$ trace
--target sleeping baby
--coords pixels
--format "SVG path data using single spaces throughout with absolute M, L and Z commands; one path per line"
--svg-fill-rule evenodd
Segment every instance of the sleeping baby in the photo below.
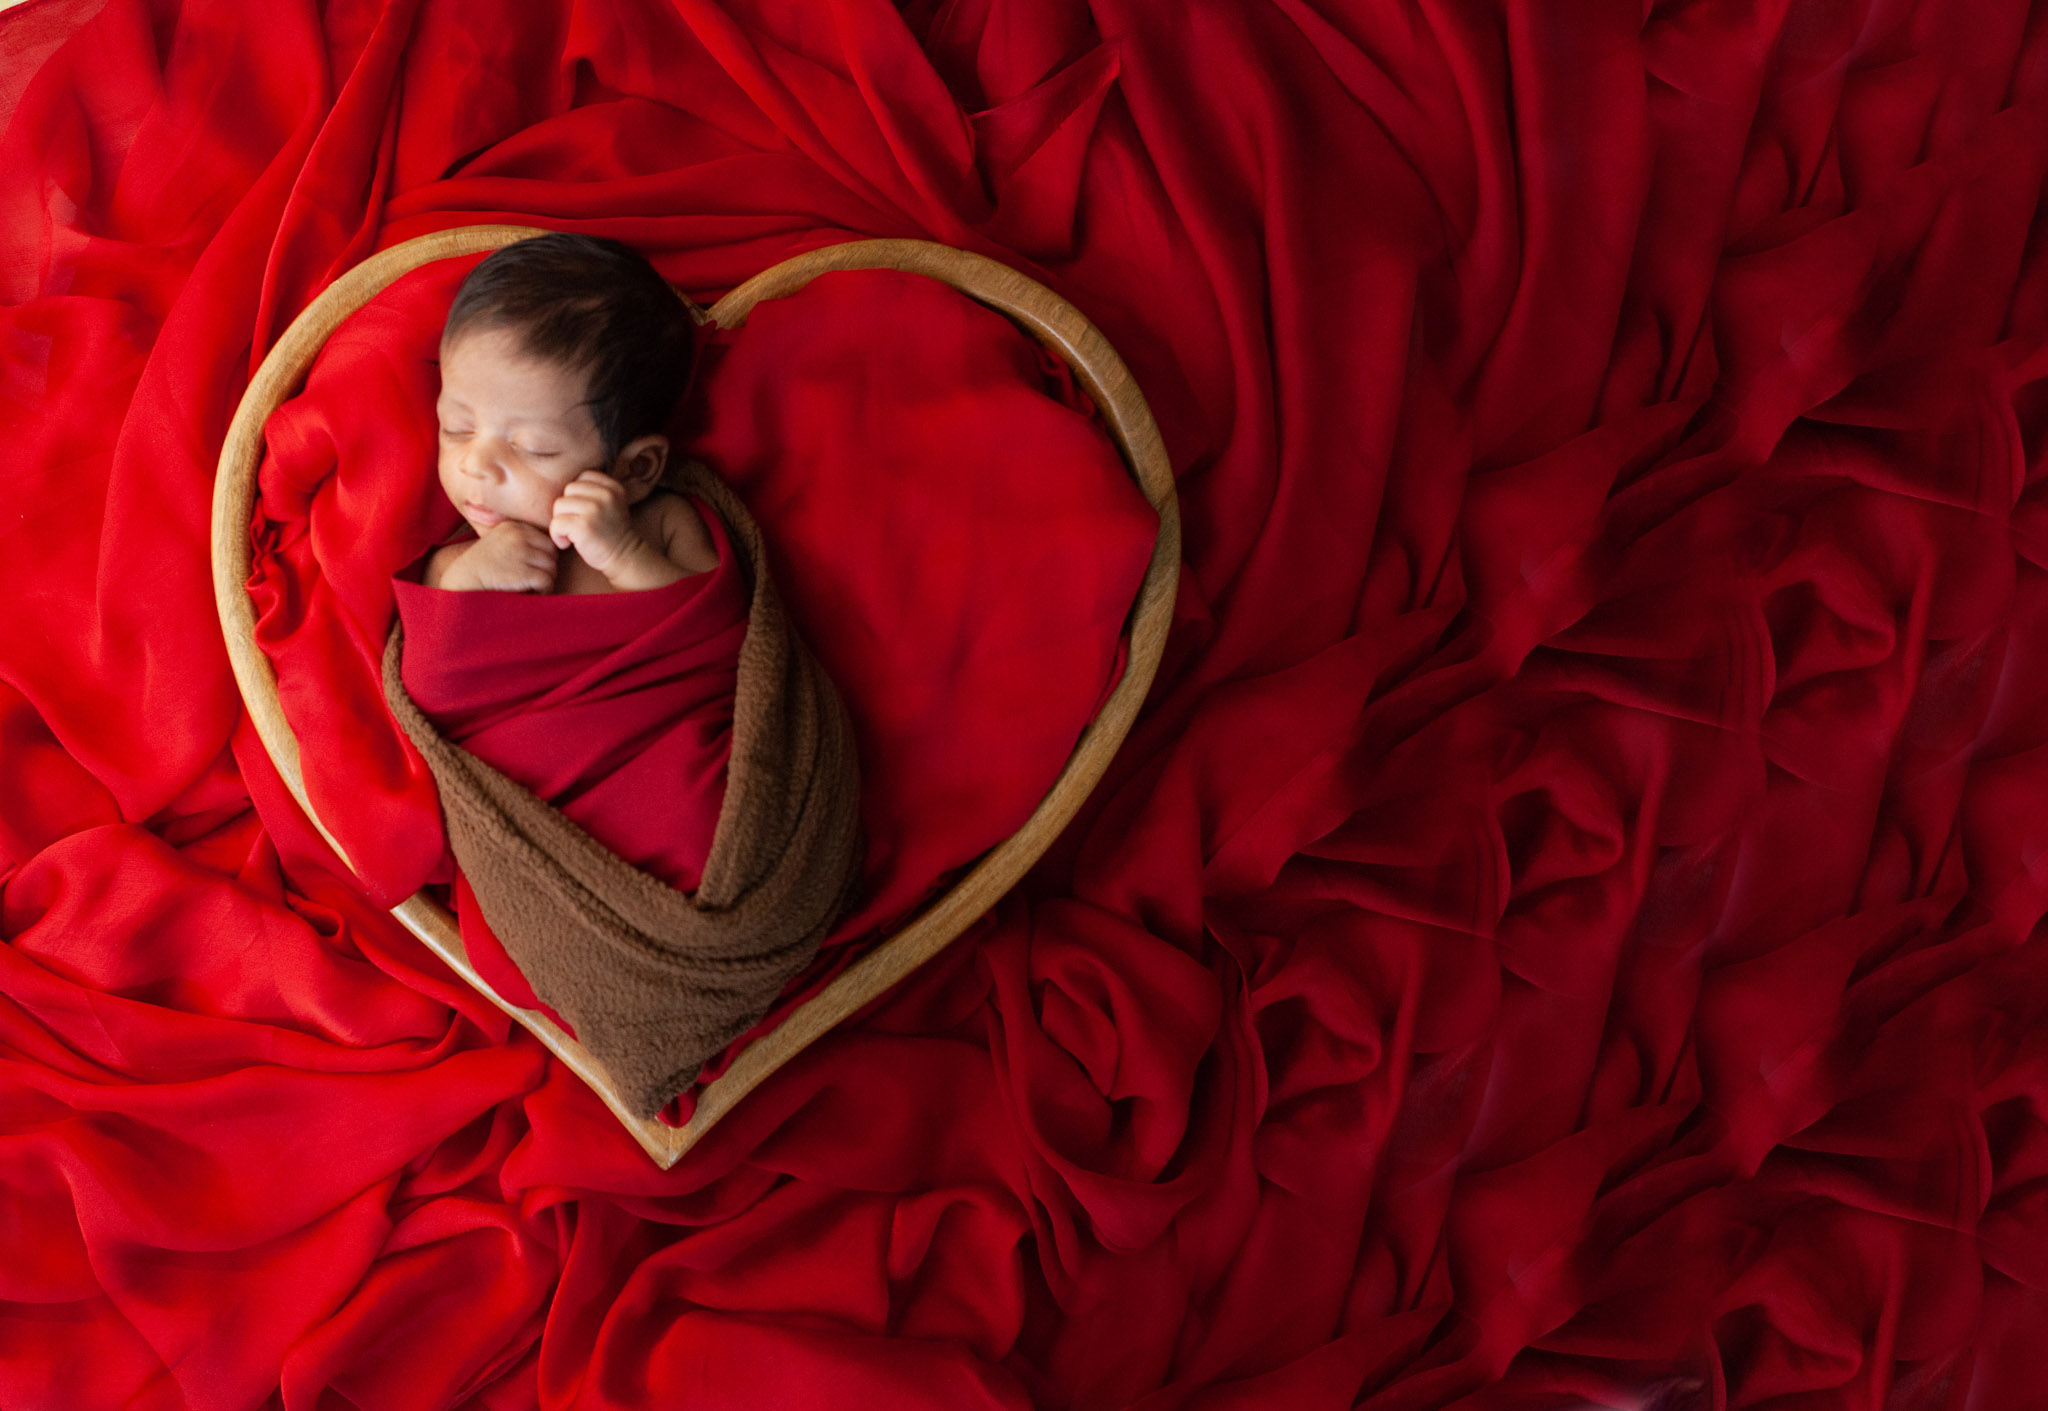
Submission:
M 582 593 L 656 589 L 716 565 L 706 528 L 680 497 L 661 488 L 670 445 L 663 432 L 691 366 L 692 332 L 683 306 L 645 259 L 620 242 L 552 234 L 510 246 L 480 264 L 458 291 L 443 331 L 439 403 L 439 483 L 476 537 L 441 548 L 426 567 L 425 585 L 444 589 Z
M 385 656 L 386 700 L 434 773 L 457 867 L 456 908 L 473 966 L 506 1000 L 555 1015 L 605 1067 L 630 1110 L 649 1118 L 692 1081 L 701 1065 L 759 1020 L 843 912 L 859 873 L 858 784 L 850 727 L 836 690 L 787 620 L 759 529 L 733 492 L 700 464 L 674 461 L 665 428 L 689 376 L 694 336 L 686 307 L 642 256 L 617 242 L 556 233 L 507 246 L 480 263 L 457 292 L 441 340 L 439 484 L 462 519 L 457 534 L 394 584 L 399 616 Z

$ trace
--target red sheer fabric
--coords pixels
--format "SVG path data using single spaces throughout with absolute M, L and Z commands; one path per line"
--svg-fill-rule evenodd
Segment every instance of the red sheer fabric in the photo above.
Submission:
M 2005 1407 L 2031 1404 L 2048 1313 L 2047 869 L 2048 721 L 2048 34 L 2018 0 L 1548 6 L 957 0 L 530 5 L 401 0 L 247 6 L 220 0 L 31 0 L 0 31 L 0 1231 L 0 1405 L 335 1408 L 800 1405 L 974 1407 Z M 495 218 L 600 231 L 638 242 L 684 287 L 709 296 L 794 251 L 855 236 L 925 235 L 1045 277 L 1103 327 L 1151 401 L 1181 481 L 1189 556 L 1164 672 L 1119 763 L 1051 856 L 980 931 L 757 1090 L 675 1171 L 657 1173 L 593 1099 L 331 870 L 240 716 L 207 579 L 208 493 L 223 428 L 254 364 L 317 290 L 372 250 L 428 229 Z M 285 642 L 369 643 L 377 618 L 343 590 L 277 604 Z M 303 484 L 306 534 L 345 535 L 405 507 L 320 499 Z M 404 759 L 334 725 L 375 760 L 364 794 L 411 789 Z

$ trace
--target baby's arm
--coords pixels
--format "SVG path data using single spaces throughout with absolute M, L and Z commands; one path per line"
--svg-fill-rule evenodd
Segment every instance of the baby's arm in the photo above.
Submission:
M 556 502 L 550 532 L 554 545 L 561 548 L 574 547 L 584 561 L 601 573 L 616 591 L 637 591 L 663 587 L 716 565 L 716 554 L 701 523 L 682 497 L 659 492 L 636 517 L 619 482 L 601 472 L 589 470 L 570 483 Z
M 484 590 L 547 593 L 554 587 L 559 557 L 547 534 L 531 525 L 507 520 L 492 527 L 475 540 L 440 548 L 430 557 L 422 579 L 425 586 L 454 591 Z
M 649 516 L 665 556 L 687 576 L 709 571 L 718 566 L 717 550 L 699 512 L 681 494 L 665 493 L 650 507 Z

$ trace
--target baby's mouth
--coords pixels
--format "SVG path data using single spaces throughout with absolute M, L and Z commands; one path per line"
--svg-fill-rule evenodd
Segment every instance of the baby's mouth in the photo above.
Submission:
M 488 529 L 503 521 L 504 516 L 488 508 L 472 502 L 464 502 L 463 508 L 465 516 L 473 525 L 480 529 Z

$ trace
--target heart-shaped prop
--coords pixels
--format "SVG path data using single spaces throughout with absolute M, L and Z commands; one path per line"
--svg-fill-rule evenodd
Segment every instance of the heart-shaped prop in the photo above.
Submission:
M 724 1072 L 699 1090 L 689 1122 L 679 1127 L 633 1117 L 624 1108 L 607 1073 L 584 1047 L 543 1014 L 506 1002 L 472 967 L 453 914 L 422 892 L 392 911 L 458 974 L 536 1035 L 601 1097 L 660 1166 L 669 1167 L 746 1094 L 789 1059 L 940 951 L 995 903 L 1045 851 L 1101 777 L 1137 714 L 1164 650 L 1180 559 L 1178 515 L 1171 469 L 1154 420 L 1129 371 L 1107 341 L 1072 305 L 1029 277 L 985 257 L 928 241 L 859 240 L 811 251 L 773 266 L 719 299 L 707 316 L 722 329 L 738 329 L 760 301 L 794 294 L 822 272 L 890 268 L 933 278 L 1004 314 L 1068 364 L 1099 410 L 1131 474 L 1159 518 L 1152 556 L 1124 628 L 1127 666 L 1037 807 L 1017 832 L 982 856 L 956 883 L 738 1054 Z M 265 358 L 242 398 L 223 445 L 213 504 L 211 555 L 217 601 L 232 667 L 255 728 L 291 794 L 345 865 L 349 855 L 315 813 L 305 788 L 298 741 L 282 709 L 273 667 L 256 642 L 256 612 L 247 590 L 252 564 L 251 526 L 266 419 L 299 388 L 327 338 L 344 320 L 400 276 L 431 261 L 480 253 L 546 232 L 519 226 L 470 226 L 425 235 L 376 254 L 332 284 L 297 317 Z

